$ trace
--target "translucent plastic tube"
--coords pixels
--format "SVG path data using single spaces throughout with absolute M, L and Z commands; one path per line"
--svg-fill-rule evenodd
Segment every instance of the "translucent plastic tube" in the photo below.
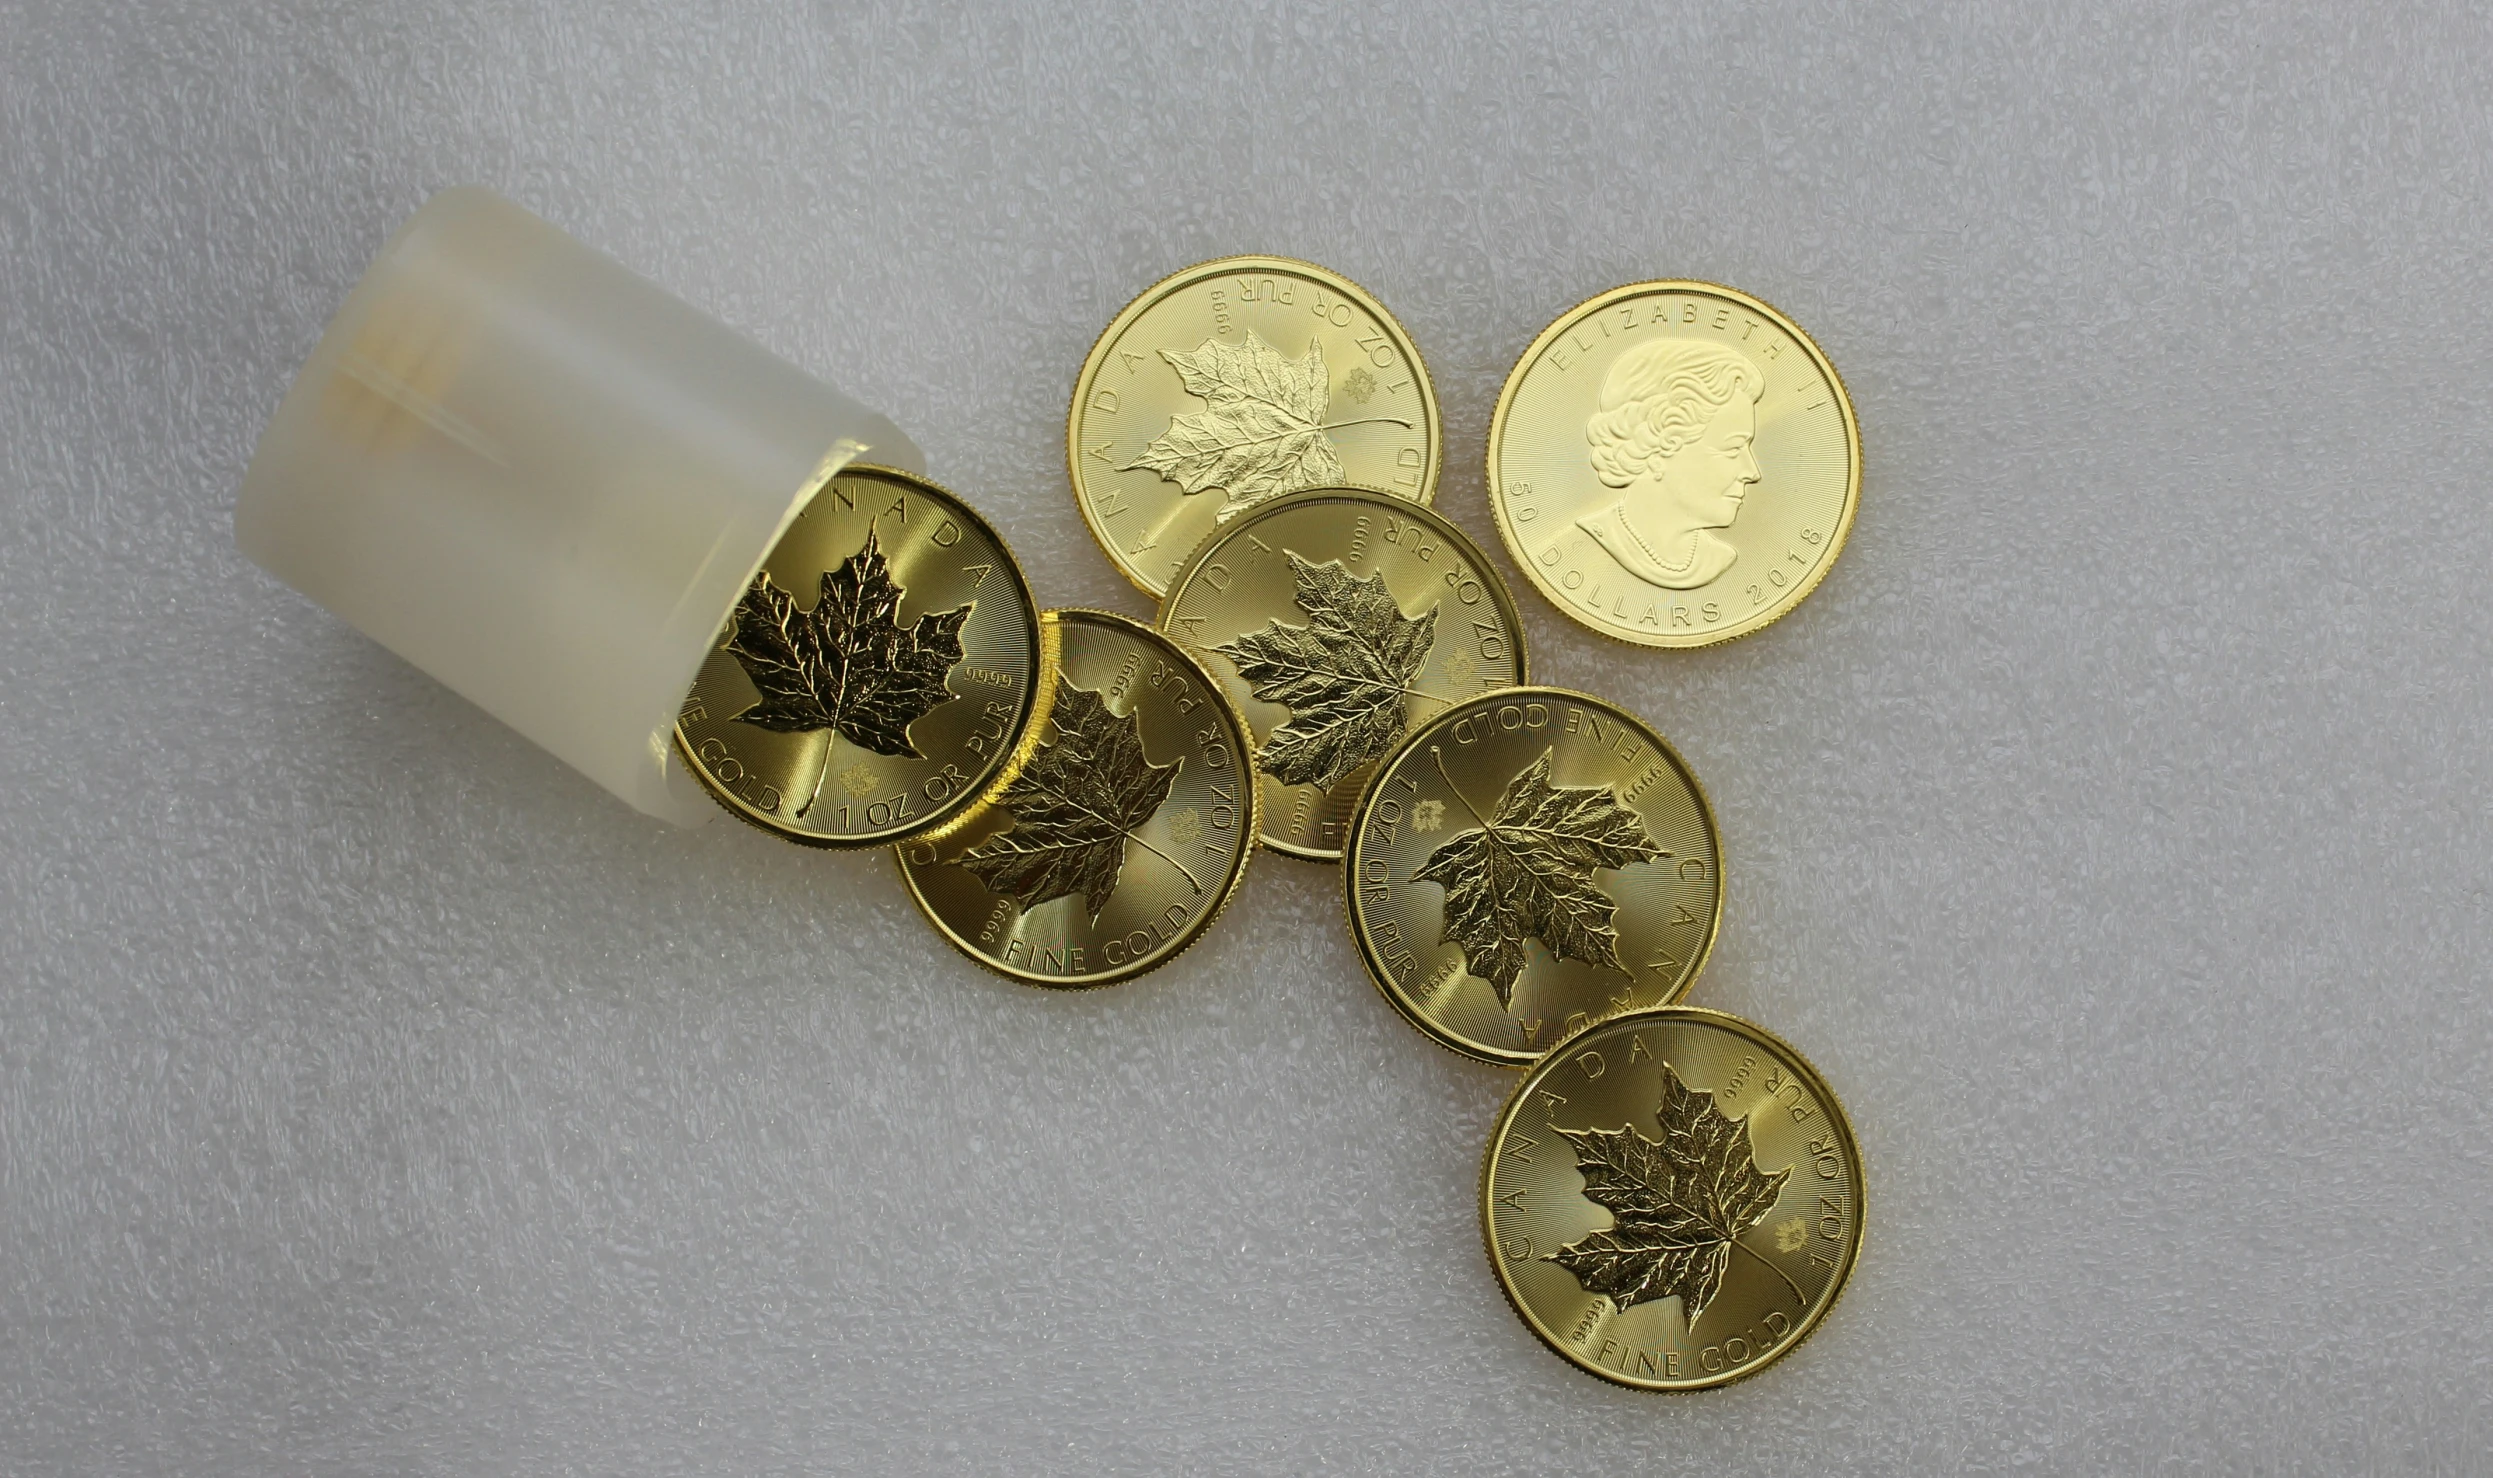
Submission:
M 246 556 L 643 812 L 685 825 L 717 814 L 669 743 L 674 716 L 719 626 L 789 521 L 826 478 L 853 459 L 919 469 L 918 450 L 888 421 L 499 196 L 468 186 L 437 194 L 391 239 L 334 319 L 264 432 L 238 497 L 235 535 Z

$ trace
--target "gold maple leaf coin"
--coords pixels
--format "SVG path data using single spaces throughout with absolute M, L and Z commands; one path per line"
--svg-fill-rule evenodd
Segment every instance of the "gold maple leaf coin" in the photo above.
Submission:
M 1027 983 L 1056 987 L 1095 987 L 1136 975 L 1176 956 L 1216 919 L 1241 881 L 1257 830 L 1257 801 L 1245 724 L 1216 682 L 1176 643 L 1127 617 L 1067 609 L 1043 616 L 1059 672 L 1035 744 L 974 806 L 941 832 L 895 849 L 912 897 L 948 940 L 980 962 Z
M 1093 534 L 1122 574 L 1156 598 L 1205 536 L 1267 500 L 1321 485 L 1365 488 L 1424 504 L 1434 495 L 1442 449 L 1439 414 L 1427 369 L 1402 327 L 1383 306 L 1353 282 L 1312 264 L 1277 257 L 1239 256 L 1198 264 L 1153 285 L 1113 318 L 1084 361 L 1068 416 L 1068 466 L 1075 499 Z
M 1020 568 L 997 532 L 948 490 L 911 473 L 854 464 L 828 478 L 810 497 L 752 578 L 681 706 L 675 736 L 680 759 L 730 813 L 793 840 L 827 847 L 878 844 L 936 828 L 973 800 L 1013 755 L 1045 685 L 1039 614 Z
M 1482 1060 L 1521 1067 L 1536 1060 L 1555 1042 L 1595 1021 L 1680 1000 L 1710 957 L 1723 895 L 1721 847 L 1708 801 L 1683 758 L 1641 719 L 1603 700 L 1553 687 L 1515 687 L 1481 693 L 1440 711 L 1377 763 L 1358 799 L 1343 860 L 1349 922 L 1372 981 L 1404 1018 L 1440 1044 Z
M 1696 1008 L 1670 1007 L 1622 1015 L 1568 1038 L 1522 1079 L 1492 1131 L 1484 1158 L 1481 1209 L 1484 1238 L 1500 1288 L 1528 1328 L 1561 1356 L 1604 1379 L 1647 1389 L 1700 1389 L 1753 1374 L 1801 1343 L 1834 1305 L 1859 1256 L 1864 1208 L 1859 1150 L 1842 1106 L 1811 1064 L 1780 1038 L 1740 1018 Z
M 1352 806 L 1367 775 L 1412 726 L 1476 693 L 1526 680 L 1523 628 L 1501 576 L 1460 529 L 1433 511 L 1379 492 L 1316 488 L 1252 507 L 1204 542 L 1178 572 L 1161 604 L 1157 624 L 1195 652 L 1241 705 L 1256 736 L 1254 755 L 1264 799 L 1266 844 L 1311 861 L 1337 859 Z

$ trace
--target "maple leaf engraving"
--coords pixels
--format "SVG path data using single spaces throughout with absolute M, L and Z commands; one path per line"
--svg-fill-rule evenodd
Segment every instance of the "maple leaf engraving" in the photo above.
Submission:
M 1116 888 L 1131 841 L 1172 863 L 1199 895 L 1203 888 L 1192 872 L 1136 835 L 1165 801 L 1184 760 L 1155 765 L 1146 754 L 1136 718 L 1110 710 L 1100 694 L 1063 681 L 1049 719 L 1055 734 L 1009 783 L 997 802 L 1013 816 L 1011 828 L 958 859 L 994 893 L 1014 898 L 1024 911 L 1056 898 L 1078 893 L 1094 921 Z
M 923 758 L 908 736 L 908 725 L 954 696 L 945 685 L 950 670 L 964 656 L 959 633 L 975 607 L 973 600 L 950 611 L 922 613 L 909 627 L 899 624 L 896 611 L 906 591 L 894 579 L 871 526 L 860 551 L 821 575 L 816 605 L 807 612 L 761 571 L 733 611 L 723 649 L 735 657 L 760 694 L 760 701 L 732 718 L 775 732 L 830 731 L 880 755 Z M 813 796 L 794 813 L 801 818 L 810 809 L 832 764 L 829 736 Z
M 1329 787 L 1392 746 L 1406 731 L 1408 685 L 1433 646 L 1437 609 L 1434 603 L 1418 618 L 1405 617 L 1379 573 L 1353 580 L 1338 560 L 1312 566 L 1294 551 L 1286 551 L 1295 576 L 1297 605 L 1312 618 L 1304 627 L 1271 620 L 1265 630 L 1246 633 L 1212 648 L 1230 660 L 1257 699 L 1289 705 L 1293 716 L 1268 736 L 1256 758 L 1260 769 L 1285 783 Z
M 1206 401 L 1205 411 L 1175 414 L 1167 431 L 1121 470 L 1149 470 L 1194 496 L 1217 488 L 1224 496 L 1214 518 L 1219 523 L 1260 502 L 1301 489 L 1339 484 L 1346 475 L 1328 434 L 1345 426 L 1388 420 L 1409 427 L 1407 419 L 1381 416 L 1329 424 L 1325 419 L 1331 392 L 1321 342 L 1311 341 L 1305 355 L 1293 362 L 1249 329 L 1240 345 L 1208 338 L 1193 352 L 1161 349 L 1161 356 L 1177 373 L 1186 391 Z
M 1587 1291 L 1609 1297 L 1620 1311 L 1642 1302 L 1678 1296 L 1686 1325 L 1692 1328 L 1720 1289 L 1736 1239 L 1770 1213 L 1792 1171 L 1790 1165 L 1769 1175 L 1757 1169 L 1745 1119 L 1723 1115 L 1711 1096 L 1687 1089 L 1668 1062 L 1661 1065 L 1662 1100 L 1655 1115 L 1662 1138 L 1651 1140 L 1631 1124 L 1615 1129 L 1558 1130 L 1575 1150 L 1587 1198 L 1611 1212 L 1615 1223 L 1543 1257 L 1569 1271 Z M 1771 1262 L 1767 1263 L 1806 1305 L 1807 1299 Z
M 1555 956 L 1620 970 L 1614 901 L 1592 880 L 1595 869 L 1615 869 L 1672 855 L 1651 838 L 1638 815 L 1621 804 L 1611 787 L 1556 787 L 1549 782 L 1552 751 L 1546 749 L 1505 787 L 1494 818 L 1482 818 L 1446 773 L 1441 753 L 1435 756 L 1441 776 L 1480 826 L 1441 843 L 1414 876 L 1446 888 L 1441 941 L 1458 945 L 1471 972 L 1492 984 L 1502 1005 L 1511 1006 L 1514 988 L 1526 960 L 1524 939 L 1537 937 Z

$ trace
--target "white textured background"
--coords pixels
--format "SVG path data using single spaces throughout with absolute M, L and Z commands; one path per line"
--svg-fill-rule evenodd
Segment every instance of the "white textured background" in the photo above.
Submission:
M 1699 4 L 1662 12 L 1555 5 L 890 7 L 0 2 L 0 1468 L 13 1473 L 1368 1470 L 1731 1473 L 1988 1470 L 2486 1471 L 2493 1466 L 2493 948 L 2488 460 L 2493 458 L 2493 25 L 2478 7 Z M 1815 332 L 1856 394 L 1870 469 L 1854 542 L 1822 590 L 1763 637 L 1691 656 L 1601 646 L 1522 588 L 1539 670 L 1653 715 L 1712 788 L 1731 860 L 1724 943 L 1693 999 L 1762 1019 L 1810 1052 L 1849 1102 L 1868 1156 L 1871 1238 L 1851 1292 L 1815 1338 L 1766 1376 L 1713 1395 L 1660 1399 L 1602 1386 L 1541 1351 L 1498 1300 L 1471 1208 L 1479 1143 L 1510 1079 L 1426 1046 L 1363 983 L 1327 872 L 1266 856 L 1211 939 L 1143 982 L 1062 999 L 982 974 L 922 925 L 880 856 L 816 855 L 729 823 L 677 834 L 641 819 L 240 559 L 229 512 L 255 432 L 370 252 L 433 188 L 494 186 L 899 419 L 1029 558 L 1043 599 L 1143 608 L 1091 547 L 1062 481 L 1063 398 L 1093 333 L 1132 292 L 1182 263 L 1252 249 L 1319 259 L 1376 290 L 1432 358 L 1449 426 L 1441 507 L 1481 536 L 1484 423 L 1510 357 L 1564 306 L 1621 280 L 1702 275 L 1762 294 Z

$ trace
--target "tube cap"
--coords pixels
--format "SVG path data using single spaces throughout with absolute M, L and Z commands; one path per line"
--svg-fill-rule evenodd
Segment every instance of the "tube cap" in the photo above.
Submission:
M 676 713 L 722 623 L 784 529 L 823 482 L 858 457 L 918 471 L 920 453 L 890 422 L 512 203 L 479 188 L 440 192 L 399 229 L 339 311 L 261 437 L 237 501 L 236 542 L 255 562 L 646 814 L 690 826 L 718 814 L 669 742 Z

